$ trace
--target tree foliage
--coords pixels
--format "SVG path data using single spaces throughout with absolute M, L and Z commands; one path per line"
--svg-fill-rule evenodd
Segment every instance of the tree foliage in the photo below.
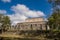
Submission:
M 49 21 L 48 22 L 51 29 L 60 29 L 60 0 L 48 0 L 50 4 L 51 2 L 53 9 L 52 15 L 48 18 Z
M 10 18 L 8 16 L 1 14 L 0 15 L 0 25 L 1 23 L 0 27 L 2 31 L 3 29 L 3 31 L 7 30 L 7 28 L 11 25 L 10 22 Z
M 60 28 L 60 13 L 56 13 L 56 12 L 52 14 L 48 19 L 49 21 L 48 20 L 50 27 L 51 28 L 56 29 Z

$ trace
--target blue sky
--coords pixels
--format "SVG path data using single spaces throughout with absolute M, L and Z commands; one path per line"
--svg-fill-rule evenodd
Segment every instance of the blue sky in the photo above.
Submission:
M 48 15 L 50 15 L 51 12 L 51 4 L 48 3 L 47 0 L 0 0 L 0 13 L 3 13 L 7 15 L 10 16 L 11 21 L 12 20 L 12 22 L 14 21 L 14 22 L 17 22 L 18 21 L 18 22 L 23 20 L 26 19 L 27 17 L 39 17 L 44 15 L 44 17 L 48 17 Z M 39 15 L 35 15 L 35 14 L 39 14 Z M 18 17 L 19 14 L 20 16 Z M 22 12 L 20 12 L 21 10 Z M 14 19 L 15 16 L 15 19 Z M 21 16 L 21 15 L 23 15 Z M 40 14 L 39 13 L 40 13 Z M 23 16 L 23 17 L 22 17 Z M 12 17 L 13 17 L 13 18 Z M 17 18 L 17 19 L 16 18 Z M 20 18 L 20 19 L 19 18 Z

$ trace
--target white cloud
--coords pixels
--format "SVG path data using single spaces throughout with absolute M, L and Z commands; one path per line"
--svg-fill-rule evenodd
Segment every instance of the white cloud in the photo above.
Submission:
M 0 14 L 6 14 L 8 12 L 5 10 L 0 10 Z
M 27 18 L 30 17 L 38 17 L 45 16 L 45 14 L 41 11 L 30 10 L 27 6 L 19 4 L 15 5 L 17 6 L 13 6 L 12 5 L 11 10 L 15 12 L 14 14 L 10 15 L 9 15 L 11 20 L 12 20 L 13 23 L 22 22 Z
M 14 24 L 25 21 L 25 20 L 27 17 L 23 15 L 18 14 L 14 14 L 12 15 L 7 15 L 9 16 L 12 23 L 13 24 Z
M 11 0 L 0 0 L 3 2 L 11 2 Z

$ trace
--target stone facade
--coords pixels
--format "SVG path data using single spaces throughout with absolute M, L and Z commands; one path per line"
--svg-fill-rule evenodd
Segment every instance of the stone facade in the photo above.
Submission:
M 45 18 L 28 18 L 30 19 L 26 19 L 25 22 L 19 23 L 15 26 L 18 26 L 16 28 L 19 30 L 25 30 L 23 31 L 32 30 L 46 30 L 47 26 L 46 22 L 47 23 L 44 19 Z

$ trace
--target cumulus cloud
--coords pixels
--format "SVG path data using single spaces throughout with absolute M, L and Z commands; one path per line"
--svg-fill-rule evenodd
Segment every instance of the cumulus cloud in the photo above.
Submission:
M 13 25 L 20 22 L 24 22 L 27 17 L 23 15 L 18 14 L 14 14 L 12 15 L 8 15 L 10 18 L 11 22 Z
M 3 2 L 11 2 L 11 0 L 0 0 Z
M 5 10 L 0 10 L 0 14 L 6 14 L 8 12 Z
M 13 23 L 22 22 L 27 18 L 29 17 L 33 18 L 31 17 L 38 17 L 45 16 L 45 14 L 41 11 L 30 10 L 26 5 L 18 4 L 16 6 L 12 6 L 11 9 L 11 10 L 15 12 L 13 13 L 15 14 L 9 15 L 11 20 L 12 20 Z

